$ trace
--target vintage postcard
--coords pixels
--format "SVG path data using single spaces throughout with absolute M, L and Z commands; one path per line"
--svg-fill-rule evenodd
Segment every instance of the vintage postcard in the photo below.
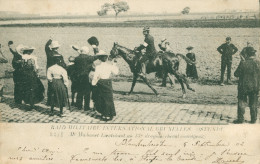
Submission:
M 99 164 L 103 163 L 110 164 L 132 163 L 143 164 L 163 164 L 167 163 L 188 164 L 260 164 L 260 155 L 259 93 L 260 87 L 259 0 L 103 0 L 0 0 L 0 164 Z

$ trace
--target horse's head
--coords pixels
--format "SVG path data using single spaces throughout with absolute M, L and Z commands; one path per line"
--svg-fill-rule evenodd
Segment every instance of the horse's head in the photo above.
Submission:
M 112 49 L 110 52 L 110 54 L 109 58 L 113 59 L 118 57 L 119 56 L 118 47 L 118 43 L 116 42 L 115 41 Z

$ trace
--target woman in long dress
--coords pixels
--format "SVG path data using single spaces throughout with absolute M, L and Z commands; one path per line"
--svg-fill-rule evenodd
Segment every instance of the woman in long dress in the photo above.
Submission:
M 95 98 L 95 104 L 96 110 L 103 116 L 101 116 L 103 120 L 108 121 L 108 120 L 112 120 L 115 115 L 116 117 L 116 114 L 113 97 L 113 93 L 112 82 L 111 77 L 110 79 L 111 74 L 118 74 L 119 70 L 115 63 L 111 64 L 107 61 L 108 57 L 108 56 L 104 51 L 100 50 L 96 55 L 100 56 L 99 58 L 101 62 L 101 64 L 96 67 L 93 78 L 92 83 L 93 86 L 96 86 L 95 92 L 96 97 Z
M 25 47 L 23 48 L 22 63 L 22 74 L 21 78 L 22 86 L 22 99 L 26 104 L 30 104 L 31 108 L 34 108 L 34 104 L 36 104 L 40 102 L 44 99 L 44 87 L 42 83 L 37 74 L 37 72 L 39 68 L 37 61 L 37 57 L 32 54 L 35 48 L 31 47 Z
M 196 65 L 194 64 L 188 64 L 187 62 L 186 73 L 187 77 L 193 78 L 194 79 L 198 79 L 198 75 Z M 188 54 L 187 52 L 186 57 L 190 59 L 191 61 L 196 62 L 196 58 L 195 53 L 192 52 L 193 47 L 191 46 L 190 46 L 186 48 L 188 50 Z
M 58 107 L 60 109 L 60 113 L 59 116 L 64 116 L 63 113 L 63 107 L 68 106 L 68 94 L 67 89 L 69 86 L 69 82 L 67 72 L 61 65 L 62 61 L 58 58 L 55 58 L 54 62 L 56 63 L 52 66 L 48 68 L 47 73 L 47 78 L 50 84 L 51 90 L 50 97 L 49 97 L 51 108 L 51 115 L 53 115 L 54 109 L 54 107 Z

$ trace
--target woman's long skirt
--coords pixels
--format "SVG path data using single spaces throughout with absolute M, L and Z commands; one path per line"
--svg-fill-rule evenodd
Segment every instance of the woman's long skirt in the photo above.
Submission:
M 188 77 L 192 77 L 190 78 L 198 79 L 198 75 L 196 65 L 192 64 L 194 65 L 191 65 L 187 64 L 186 71 L 187 78 Z
M 50 104 L 60 108 L 63 107 L 68 106 L 68 104 L 67 89 L 62 79 L 53 79 L 51 83 L 51 92 L 50 96 L 51 96 L 50 100 Z
M 44 87 L 41 81 L 37 75 L 33 70 L 24 70 L 23 75 L 22 73 L 23 77 L 21 79 L 22 87 L 22 94 L 21 96 L 23 101 L 27 104 L 33 105 L 38 103 L 42 101 L 44 98 Z
M 94 91 L 95 93 L 95 106 L 98 112 L 102 114 L 103 116 L 107 117 L 111 117 L 116 116 L 116 113 L 114 104 L 113 95 L 112 80 L 110 79 L 100 79 L 97 84 L 97 86 Z

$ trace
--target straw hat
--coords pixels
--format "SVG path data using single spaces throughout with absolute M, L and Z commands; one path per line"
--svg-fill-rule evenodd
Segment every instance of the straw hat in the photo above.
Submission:
M 86 46 L 81 47 L 78 51 L 81 55 L 82 54 L 88 55 L 89 53 L 89 48 Z
M 22 51 L 28 50 L 32 50 L 37 49 L 35 47 L 25 46 L 22 48 Z
M 99 50 L 99 52 L 95 55 L 100 56 L 109 56 L 111 54 L 108 54 L 104 51 L 103 50 Z
M 19 44 L 16 48 L 17 54 L 18 52 L 21 56 L 22 55 L 24 50 L 23 49 L 25 46 L 23 44 Z
M 57 42 L 59 41 L 52 41 L 52 42 L 49 47 L 51 48 L 51 49 L 60 47 L 61 45 Z

